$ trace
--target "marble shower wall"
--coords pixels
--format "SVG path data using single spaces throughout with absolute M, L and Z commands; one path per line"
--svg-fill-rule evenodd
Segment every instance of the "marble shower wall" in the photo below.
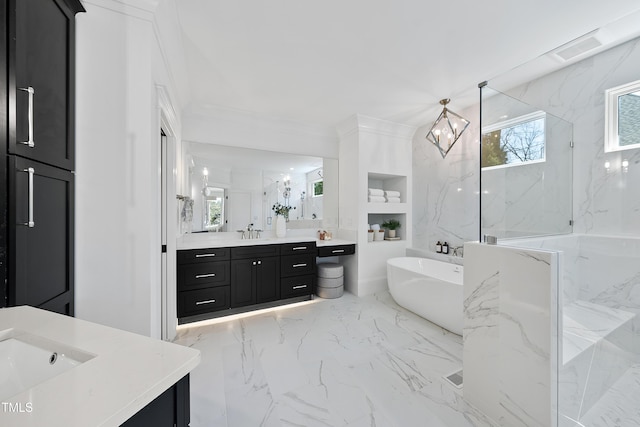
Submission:
M 464 381 L 464 397 L 490 417 L 500 426 L 544 427 L 556 425 L 557 397 L 555 384 L 557 380 L 558 324 L 557 296 L 559 257 L 558 252 L 473 243 L 466 243 L 465 250 L 463 351 Z
M 461 246 L 463 242 L 477 240 L 479 228 L 478 166 L 479 158 L 479 106 L 463 110 L 456 110 L 453 103 L 451 109 L 471 121 L 469 127 L 453 147 L 445 159 L 442 158 L 437 148 L 424 139 L 432 124 L 419 128 L 414 135 L 412 151 L 413 173 L 413 246 L 431 253 L 435 252 L 436 241 L 447 241 L 451 247 Z
M 514 89 L 502 91 L 512 96 L 574 124 L 574 171 L 573 176 L 574 232 L 605 235 L 628 235 L 640 236 L 640 187 L 632 184 L 640 181 L 640 148 L 604 154 L 605 90 L 637 80 L 640 66 L 640 37 Z M 626 159 L 630 163 L 627 172 L 622 170 L 621 163 Z M 605 162 L 610 162 L 609 172 L 604 168 Z
M 634 182 L 640 182 L 640 149 L 609 153 L 604 153 L 604 90 L 638 79 L 640 66 L 640 39 L 634 39 L 619 46 L 513 89 L 499 87 L 499 78 L 489 83 L 492 87 L 573 124 L 573 207 L 574 233 L 640 236 L 640 186 L 632 186 Z M 413 139 L 413 231 L 414 247 L 434 252 L 436 240 L 446 240 L 454 246 L 464 241 L 478 240 L 479 235 L 478 164 L 479 106 L 458 111 L 452 103 L 452 109 L 470 120 L 470 127 L 446 158 L 442 159 L 435 148 L 424 139 L 430 124 L 418 129 Z M 628 171 L 623 171 L 620 164 L 626 159 L 629 163 Z M 603 167 L 606 161 L 611 165 L 608 171 Z

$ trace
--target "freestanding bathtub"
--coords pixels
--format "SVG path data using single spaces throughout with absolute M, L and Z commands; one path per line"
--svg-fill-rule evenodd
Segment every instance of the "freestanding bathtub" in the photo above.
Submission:
M 401 306 L 430 321 L 458 335 L 462 335 L 463 319 L 463 267 L 458 265 L 424 258 L 410 257 L 391 258 L 387 262 L 387 278 L 390 292 L 395 301 Z

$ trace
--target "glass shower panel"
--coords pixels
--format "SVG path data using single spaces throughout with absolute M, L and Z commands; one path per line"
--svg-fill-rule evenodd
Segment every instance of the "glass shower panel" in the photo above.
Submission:
M 571 123 L 486 86 L 481 89 L 481 125 L 482 131 L 481 154 L 481 209 L 480 236 L 489 235 L 501 238 L 515 238 L 572 233 L 572 144 L 573 128 Z

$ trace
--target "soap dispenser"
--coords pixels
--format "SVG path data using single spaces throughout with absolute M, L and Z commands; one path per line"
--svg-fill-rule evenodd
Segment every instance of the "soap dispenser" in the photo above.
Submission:
M 447 242 L 445 241 L 442 245 L 442 251 L 440 251 L 444 254 L 448 254 L 449 252 L 449 246 Z
M 437 241 L 436 246 L 436 253 L 442 253 L 443 248 L 441 242 L 439 241 Z

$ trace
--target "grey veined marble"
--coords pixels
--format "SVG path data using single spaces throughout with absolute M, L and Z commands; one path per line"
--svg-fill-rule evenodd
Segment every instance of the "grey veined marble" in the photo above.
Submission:
M 191 374 L 191 395 L 192 427 L 210 426 L 229 427 L 275 426 L 349 426 L 404 427 L 417 426 L 488 427 L 493 423 L 463 399 L 461 391 L 442 378 L 462 367 L 462 339 L 396 305 L 387 292 L 359 299 L 348 293 L 336 300 L 316 300 L 308 304 L 210 325 L 178 331 L 177 343 L 197 348 L 202 351 L 202 363 Z

